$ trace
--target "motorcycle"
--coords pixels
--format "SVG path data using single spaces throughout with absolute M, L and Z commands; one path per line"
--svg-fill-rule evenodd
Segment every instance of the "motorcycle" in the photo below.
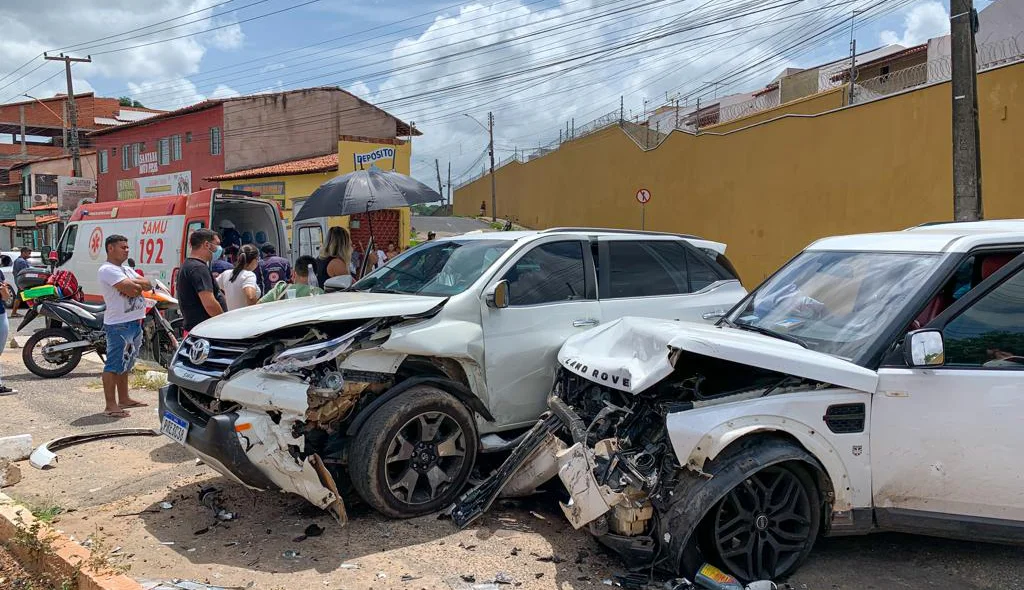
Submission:
M 22 355 L 24 364 L 33 374 L 45 378 L 56 378 L 64 376 L 76 368 L 87 351 L 94 351 L 105 361 L 106 339 L 103 324 L 104 304 L 89 304 L 53 295 L 48 295 L 41 298 L 27 301 L 30 305 L 25 317 L 18 327 L 19 331 L 36 318 L 45 317 L 47 327 L 33 334 L 23 348 Z M 177 306 L 177 301 L 161 281 L 153 280 L 154 289 L 142 293 L 146 304 L 146 313 L 143 323 L 142 345 L 138 358 L 156 363 L 165 368 L 169 366 L 178 346 L 174 322 L 181 323 L 180 316 L 172 322 L 167 319 L 166 312 Z

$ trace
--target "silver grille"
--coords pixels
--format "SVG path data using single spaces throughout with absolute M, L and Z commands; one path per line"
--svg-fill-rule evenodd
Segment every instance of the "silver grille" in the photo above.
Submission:
M 250 342 L 240 341 L 230 341 L 207 339 L 190 336 L 181 343 L 176 356 L 175 363 L 195 372 L 212 377 L 223 377 L 227 371 L 233 364 L 249 347 Z M 197 362 L 194 352 L 207 347 L 199 345 L 200 341 L 204 341 L 209 344 L 208 353 L 205 358 Z

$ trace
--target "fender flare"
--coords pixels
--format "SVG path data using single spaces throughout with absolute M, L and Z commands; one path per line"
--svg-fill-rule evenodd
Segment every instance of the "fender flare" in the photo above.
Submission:
M 809 468 L 819 471 L 821 477 L 828 477 L 827 472 L 817 459 L 792 441 L 780 438 L 755 436 L 742 439 L 709 465 L 708 478 L 684 469 L 680 479 L 671 493 L 671 502 L 661 519 L 661 538 L 668 542 L 667 569 L 691 577 L 702 563 L 694 536 L 695 531 L 709 511 L 734 487 L 759 470 L 784 462 L 797 461 L 807 464 Z M 826 490 L 820 490 L 823 508 L 828 508 L 829 500 L 825 495 Z M 820 532 L 825 530 L 825 519 Z M 823 520 L 826 513 L 823 509 Z
M 700 474 L 706 462 L 715 460 L 726 449 L 750 436 L 777 433 L 792 438 L 814 459 L 831 481 L 834 489 L 834 510 L 848 511 L 853 509 L 855 504 L 851 477 L 847 466 L 841 459 L 838 451 L 830 441 L 816 428 L 796 420 L 770 415 L 754 415 L 730 419 L 707 431 L 700 439 L 696 446 L 685 455 L 677 452 L 677 460 L 688 469 Z
M 415 386 L 422 385 L 431 385 L 443 390 L 456 398 L 488 421 L 493 422 L 494 418 L 480 399 L 462 384 L 449 379 L 438 377 L 418 377 L 405 380 L 397 384 L 372 401 L 358 414 L 354 418 L 346 430 L 346 435 L 355 436 L 361 427 L 378 408 Z

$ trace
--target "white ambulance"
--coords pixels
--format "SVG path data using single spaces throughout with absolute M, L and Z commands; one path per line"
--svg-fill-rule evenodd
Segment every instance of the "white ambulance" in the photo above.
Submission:
M 97 278 L 98 267 L 106 260 L 104 241 L 108 236 L 118 234 L 128 238 L 131 257 L 145 276 L 161 280 L 175 291 L 178 272 L 188 253 L 188 236 L 198 228 L 220 228 L 223 221 L 230 221 L 241 235 L 243 244 L 251 244 L 257 247 L 272 244 L 282 256 L 291 257 L 283 216 L 275 202 L 253 197 L 252 193 L 219 189 L 206 189 L 193 194 L 122 201 L 85 204 L 75 210 L 58 244 L 58 266 L 75 274 L 89 301 L 98 301 L 102 299 Z

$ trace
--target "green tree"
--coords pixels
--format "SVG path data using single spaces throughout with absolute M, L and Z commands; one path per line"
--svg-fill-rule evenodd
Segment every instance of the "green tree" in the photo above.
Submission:
M 139 108 L 145 108 L 143 104 L 136 100 L 134 100 L 127 96 L 119 97 L 119 104 L 122 106 L 134 107 Z

